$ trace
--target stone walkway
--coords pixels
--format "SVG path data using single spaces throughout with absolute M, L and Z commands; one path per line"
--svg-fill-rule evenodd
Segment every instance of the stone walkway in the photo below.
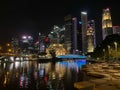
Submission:
M 82 70 L 89 76 L 102 78 L 100 79 L 91 80 L 87 81 L 79 82 L 74 83 L 74 87 L 78 89 L 79 90 L 120 90 L 120 63 L 96 63 L 94 64 L 89 64 L 83 67 Z

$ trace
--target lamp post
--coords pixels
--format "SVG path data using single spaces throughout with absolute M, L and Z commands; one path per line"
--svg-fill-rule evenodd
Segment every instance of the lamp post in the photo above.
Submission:
M 110 45 L 106 46 L 108 47 L 108 58 L 110 58 Z
M 117 57 L 117 42 L 114 42 L 115 48 L 115 57 Z

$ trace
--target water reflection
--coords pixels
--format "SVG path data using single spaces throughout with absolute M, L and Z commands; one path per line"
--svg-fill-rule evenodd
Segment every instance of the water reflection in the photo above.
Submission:
M 38 63 L 35 61 L 26 61 L 22 62 L 6 63 L 0 63 L 0 86 L 1 90 L 16 89 L 21 90 L 25 89 L 32 90 L 73 90 L 73 84 L 75 81 L 79 81 L 79 72 L 82 65 L 86 64 L 85 60 L 70 60 L 72 61 L 67 61 L 52 63 Z

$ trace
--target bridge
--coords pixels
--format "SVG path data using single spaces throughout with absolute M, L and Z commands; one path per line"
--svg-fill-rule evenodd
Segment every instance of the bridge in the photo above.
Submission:
M 0 53 L 0 56 L 22 56 L 20 54 L 16 54 L 10 53 Z
M 69 59 L 73 59 L 75 58 L 78 59 L 76 58 L 81 59 L 86 59 L 87 57 L 83 55 L 73 54 L 65 54 L 67 55 L 63 55 L 57 56 L 57 58 L 61 58 L 66 59 L 64 58 Z
M 0 53 L 0 62 L 12 62 L 17 60 L 21 61 L 22 60 L 26 60 L 24 59 L 31 57 L 29 56 L 28 56 L 20 54 L 7 53 Z

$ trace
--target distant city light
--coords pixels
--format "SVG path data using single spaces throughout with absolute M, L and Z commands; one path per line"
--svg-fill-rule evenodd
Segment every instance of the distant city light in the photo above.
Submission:
M 75 50 L 78 51 L 80 50 Z
M 54 24 L 54 29 L 58 29 L 59 27 L 55 25 Z
M 53 33 L 55 32 L 50 32 Z
M 39 37 L 41 35 L 40 31 L 39 33 Z
M 82 21 L 79 21 L 79 24 L 82 24 Z
M 27 37 L 26 36 L 22 36 L 22 39 L 26 39 Z
M 91 22 L 94 22 L 94 20 L 91 20 Z
M 86 15 L 88 13 L 86 12 L 82 12 L 80 13 Z
M 29 36 L 28 35 L 28 39 L 31 39 L 33 37 Z
M 24 36 L 26 35 L 22 36 L 22 39 L 32 39 L 32 36 Z
M 72 20 L 76 20 L 76 18 L 72 18 Z
M 109 11 L 109 8 L 105 9 Z
M 120 26 L 112 26 L 116 28 L 120 27 Z
M 46 47 L 44 45 L 41 47 Z
M 48 42 L 50 40 L 47 38 L 45 38 L 45 42 Z

